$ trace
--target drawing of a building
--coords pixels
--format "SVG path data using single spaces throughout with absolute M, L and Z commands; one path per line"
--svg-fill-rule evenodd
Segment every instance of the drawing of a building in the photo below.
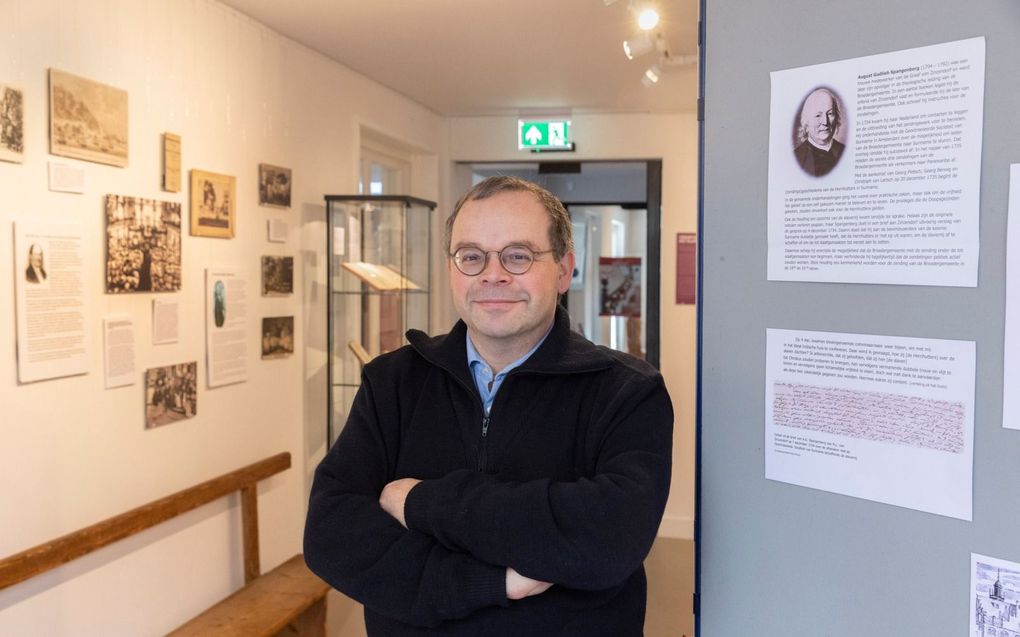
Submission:
M 987 596 L 979 593 L 976 598 L 975 617 L 979 637 L 1020 637 L 1020 617 L 1018 617 L 1018 604 L 1014 601 L 1006 600 L 1006 591 L 1001 582 L 1001 569 L 995 582 L 989 590 Z

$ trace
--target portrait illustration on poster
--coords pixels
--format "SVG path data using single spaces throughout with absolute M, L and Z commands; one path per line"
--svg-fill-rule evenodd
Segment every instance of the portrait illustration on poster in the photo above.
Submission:
M 838 95 L 833 89 L 826 87 L 819 87 L 812 90 L 802 102 L 793 127 L 794 154 L 800 167 L 809 175 L 816 177 L 822 177 L 829 174 L 841 159 L 846 148 L 845 110 Z
M 44 283 L 47 278 L 44 259 L 44 248 L 38 243 L 32 243 L 29 248 L 28 255 L 27 266 L 25 270 L 25 281 L 32 284 Z
M 223 281 L 217 280 L 214 286 L 214 323 L 217 328 L 223 327 L 226 319 L 226 293 Z

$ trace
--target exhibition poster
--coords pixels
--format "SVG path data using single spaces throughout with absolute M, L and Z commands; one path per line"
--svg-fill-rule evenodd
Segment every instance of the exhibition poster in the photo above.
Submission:
M 767 214 L 768 237 L 767 280 L 976 287 L 979 251 L 979 211 L 985 60 L 985 39 L 978 38 L 774 72 L 771 83 Z
M 72 223 L 49 224 L 29 222 L 15 222 L 15 279 L 18 367 L 18 378 L 21 383 L 88 373 L 90 359 L 89 306 L 84 284 L 83 229 L 80 224 Z
M 164 299 L 157 298 L 152 300 L 152 345 L 172 344 L 178 342 L 179 334 L 179 302 L 176 298 Z
M 1002 426 L 1011 429 L 1020 429 L 1020 398 L 1016 389 L 1020 383 L 1020 289 L 1020 220 L 1020 164 L 1012 164 L 1010 169 L 1008 215 L 1007 226 L 1006 288 L 1004 341 L 1003 398 Z
M 106 389 L 135 384 L 137 374 L 136 363 L 136 340 L 134 324 L 130 317 L 126 316 L 104 318 L 103 329 L 104 345 L 103 349 L 104 361 L 104 377 Z
M 975 342 L 966 341 L 774 329 L 767 329 L 765 395 L 765 475 L 770 479 L 971 521 L 975 363 Z
M 248 359 L 247 299 L 246 281 L 235 269 L 206 269 L 206 351 L 208 387 L 214 387 L 246 381 L 248 372 Z

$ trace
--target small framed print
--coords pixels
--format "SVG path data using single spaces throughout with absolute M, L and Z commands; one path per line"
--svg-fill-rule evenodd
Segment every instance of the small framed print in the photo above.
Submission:
M 259 164 L 259 205 L 289 208 L 291 204 L 291 169 L 267 164 Z
M 236 187 L 236 178 L 232 176 L 209 172 L 195 169 L 190 171 L 191 235 L 220 238 L 232 238 L 235 234 Z
M 163 133 L 163 190 L 170 192 L 179 192 L 181 188 L 181 136 L 171 133 Z
M 282 358 L 292 355 L 294 351 L 294 316 L 285 316 L 283 317 L 263 317 L 262 328 L 263 333 L 262 346 L 262 359 Z
M 292 294 L 293 290 L 293 256 L 262 256 L 262 296 L 280 296 Z

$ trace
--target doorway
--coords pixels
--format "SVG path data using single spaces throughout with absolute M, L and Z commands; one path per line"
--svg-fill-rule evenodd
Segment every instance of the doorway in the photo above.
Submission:
M 629 353 L 659 367 L 659 327 L 661 160 L 642 161 L 561 161 L 470 164 L 472 185 L 492 175 L 512 175 L 538 184 L 558 196 L 572 217 L 577 264 L 569 290 L 560 300 L 570 313 L 573 328 L 594 343 Z

